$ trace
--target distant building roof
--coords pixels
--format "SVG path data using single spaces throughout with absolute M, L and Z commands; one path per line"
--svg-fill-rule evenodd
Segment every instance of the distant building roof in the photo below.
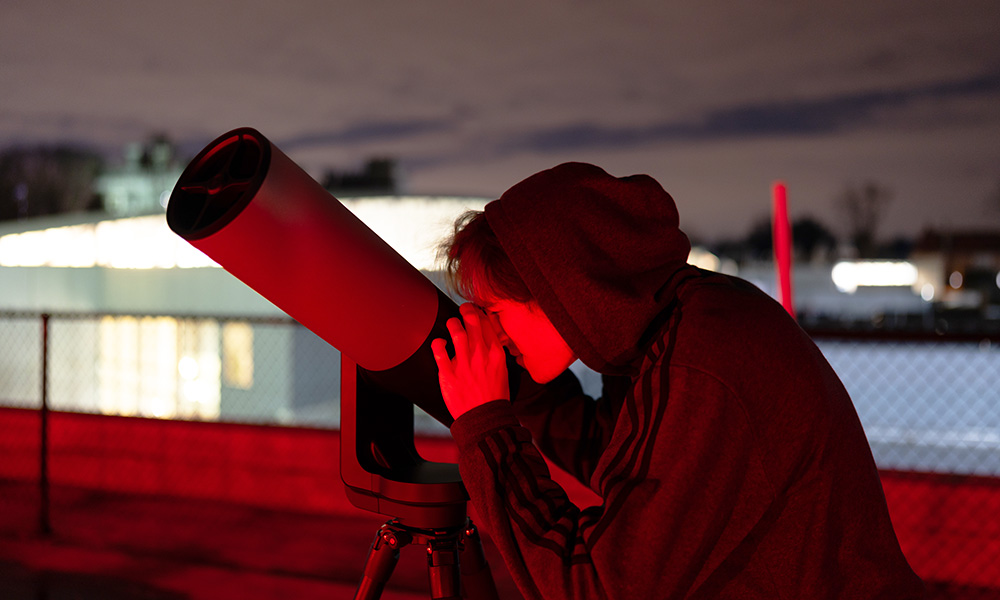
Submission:
M 159 268 L 215 266 L 213 262 L 168 229 L 162 210 L 157 214 L 117 217 L 103 213 L 91 213 L 7 223 L 0 227 L 0 267 L 35 266 L 64 267 Z M 419 270 L 434 270 L 436 261 L 436 243 L 450 231 L 455 219 L 467 209 L 481 210 L 487 201 L 483 198 L 444 196 L 409 196 L 348 197 L 339 201 Z
M 914 247 L 914 252 L 993 252 L 1000 253 L 1000 231 L 992 230 L 943 231 L 931 230 L 925 230 L 918 239 Z

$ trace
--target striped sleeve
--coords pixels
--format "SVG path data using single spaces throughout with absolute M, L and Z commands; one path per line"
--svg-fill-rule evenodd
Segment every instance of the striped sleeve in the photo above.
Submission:
M 530 432 L 519 424 L 508 402 L 496 401 L 479 407 L 463 415 L 451 429 L 460 449 L 460 471 L 479 516 L 503 555 L 508 569 L 526 598 L 564 598 L 567 589 L 574 589 L 572 597 L 603 598 L 605 594 L 593 566 L 590 554 L 581 534 L 588 522 L 596 520 L 595 509 L 580 510 L 568 498 L 562 488 L 551 479 L 545 461 L 532 443 Z M 553 589 L 562 589 L 563 593 L 553 596 Z
M 547 465 L 507 401 L 487 403 L 459 417 L 451 428 L 458 445 L 460 472 L 483 529 L 489 533 L 525 598 L 683 598 L 717 571 L 757 523 L 772 500 L 745 416 L 726 387 L 699 372 L 657 364 L 641 375 L 628 397 L 609 445 L 594 473 L 604 504 L 580 510 L 550 476 Z
M 526 374 L 522 379 L 519 391 L 512 404 L 517 420 L 530 431 L 536 445 L 548 459 L 589 487 L 597 463 L 607 446 L 613 429 L 617 412 L 621 407 L 624 391 L 616 395 L 606 388 L 604 396 L 595 400 L 584 393 L 576 376 L 568 370 L 559 377 L 545 385 L 534 383 Z

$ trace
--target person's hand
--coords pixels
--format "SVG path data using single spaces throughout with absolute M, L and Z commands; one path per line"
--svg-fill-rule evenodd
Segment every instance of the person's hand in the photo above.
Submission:
M 447 355 L 445 339 L 432 340 L 431 348 L 439 370 L 439 382 L 444 400 L 452 416 L 456 419 L 469 410 L 485 403 L 497 400 L 509 400 L 509 387 L 505 353 L 493 324 L 482 310 L 469 302 L 459 307 L 463 319 L 451 318 L 446 324 L 453 342 L 456 356 L 452 359 Z

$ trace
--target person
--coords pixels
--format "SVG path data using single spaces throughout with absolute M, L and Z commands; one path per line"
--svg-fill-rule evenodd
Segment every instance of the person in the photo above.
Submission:
M 481 525 L 490 534 L 524 598 L 785 598 L 918 598 L 923 586 L 901 553 L 869 446 L 849 395 L 816 346 L 780 305 L 747 281 L 687 265 L 690 246 L 671 196 L 650 176 L 614 177 L 593 164 L 569 163 L 532 175 L 486 205 L 484 211 L 463 216 L 446 246 L 448 275 L 467 302 L 447 325 L 455 353 L 451 356 L 442 338 L 431 342 L 442 393 L 454 421 L 450 430 L 459 450 L 459 470 Z M 602 504 L 580 509 L 553 480 L 540 452 L 598 493 Z M 586 396 L 569 366 L 577 359 L 602 376 L 603 394 L 597 401 Z M 514 387 L 508 382 L 507 352 L 528 373 Z

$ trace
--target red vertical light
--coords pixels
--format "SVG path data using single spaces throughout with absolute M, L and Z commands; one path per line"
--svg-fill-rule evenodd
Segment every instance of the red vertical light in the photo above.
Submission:
M 795 319 L 795 313 L 793 301 L 792 268 L 792 241 L 791 230 L 788 218 L 786 186 L 782 181 L 774 182 L 772 189 L 773 207 L 773 243 L 780 302 L 791 316 Z

